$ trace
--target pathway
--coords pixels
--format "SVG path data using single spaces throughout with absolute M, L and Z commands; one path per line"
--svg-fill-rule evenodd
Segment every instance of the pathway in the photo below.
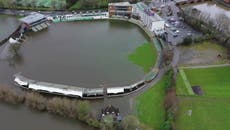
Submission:
M 223 67 L 230 66 L 230 64 L 222 64 L 218 65 L 211 65 L 197 66 L 193 66 L 183 67 L 179 67 L 183 69 L 197 68 L 206 68 L 219 67 Z

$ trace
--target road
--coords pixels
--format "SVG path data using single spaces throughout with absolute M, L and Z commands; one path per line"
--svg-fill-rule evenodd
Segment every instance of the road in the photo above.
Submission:
M 218 65 L 209 65 L 199 66 L 195 66 L 183 67 L 179 67 L 183 69 L 197 68 L 206 68 L 219 67 L 225 67 L 230 66 L 230 64 L 222 64 Z

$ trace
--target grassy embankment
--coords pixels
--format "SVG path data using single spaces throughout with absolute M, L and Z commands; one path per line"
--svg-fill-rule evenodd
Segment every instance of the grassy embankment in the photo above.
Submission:
M 156 62 L 157 58 L 157 51 L 155 47 L 153 47 L 151 43 L 144 43 L 144 44 L 138 47 L 133 53 L 129 55 L 129 60 L 133 62 L 133 63 L 142 67 L 144 72 L 149 72 Z
M 136 114 L 140 121 L 145 124 L 149 126 L 153 129 L 159 130 L 158 129 L 162 128 L 163 125 L 166 117 L 165 116 L 166 114 L 164 105 L 164 101 L 166 93 L 166 86 L 170 79 L 169 80 L 170 75 L 168 72 L 157 84 L 153 86 L 147 91 L 137 97 L 136 102 Z
M 186 89 L 181 89 L 185 86 L 181 77 L 178 74 L 177 85 L 177 95 L 184 95 L 182 96 L 178 96 L 180 100 L 179 107 L 179 111 L 176 120 L 176 130 L 187 130 L 185 129 L 193 130 L 213 130 L 226 129 L 230 129 L 230 126 L 228 122 L 230 119 L 230 81 L 229 77 L 230 73 L 230 67 L 213 67 L 211 68 L 187 69 L 184 70 L 189 81 L 192 86 L 195 85 L 200 86 L 204 94 L 203 96 L 188 96 Z

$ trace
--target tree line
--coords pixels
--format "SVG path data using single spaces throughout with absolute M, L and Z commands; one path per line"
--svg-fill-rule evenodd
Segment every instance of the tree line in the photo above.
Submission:
M 29 92 L 21 93 L 15 92 L 17 91 L 12 88 L 8 87 L 9 86 L 0 85 L 0 102 L 4 102 L 9 104 L 18 105 L 24 104 L 28 107 L 33 110 L 44 112 L 48 112 L 57 115 L 64 117 L 70 118 L 81 121 L 94 128 L 104 130 L 132 130 L 136 129 L 143 130 L 150 130 L 150 128 L 139 122 L 138 118 L 133 115 L 131 115 L 125 116 L 121 122 L 118 122 L 112 119 L 109 121 L 101 120 L 100 122 L 92 113 L 92 108 L 89 101 L 83 100 L 72 99 L 64 97 L 48 97 L 43 95 L 36 92 Z

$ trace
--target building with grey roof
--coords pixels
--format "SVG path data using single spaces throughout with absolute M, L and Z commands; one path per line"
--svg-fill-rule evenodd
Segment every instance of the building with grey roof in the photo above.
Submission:
M 29 15 L 20 19 L 19 19 L 23 24 L 24 26 L 25 24 L 26 29 L 31 30 L 35 32 L 42 30 L 48 27 L 50 24 L 46 16 L 42 14 L 34 12 Z

